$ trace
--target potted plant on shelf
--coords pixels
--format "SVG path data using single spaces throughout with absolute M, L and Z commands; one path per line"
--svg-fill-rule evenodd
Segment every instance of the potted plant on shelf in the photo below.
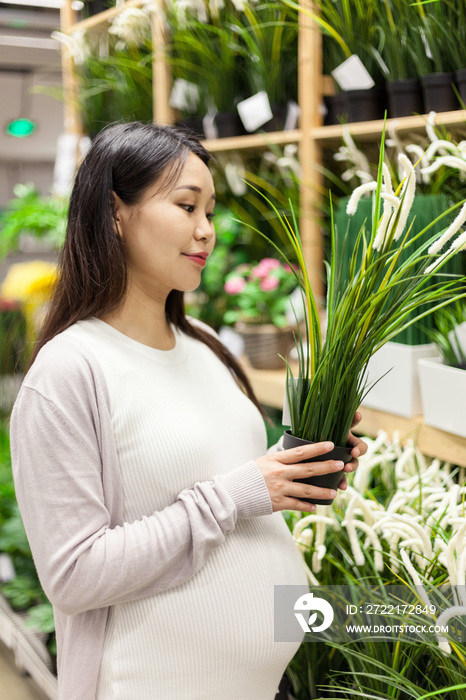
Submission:
M 261 126 L 258 130 L 273 131 L 283 130 L 285 124 L 288 100 L 297 100 L 297 46 L 298 24 L 295 12 L 283 5 L 272 3 L 254 5 L 245 4 L 241 11 L 230 17 L 231 28 L 237 33 L 237 46 L 242 58 L 238 64 L 246 96 L 251 96 L 262 92 L 266 92 L 271 108 L 272 118 Z
M 423 411 L 426 424 L 466 438 L 466 417 L 464 409 L 464 397 L 466 393 L 466 306 L 459 302 L 438 312 L 435 316 L 437 328 L 429 333 L 440 355 L 438 357 L 419 360 L 419 368 Z
M 386 81 L 388 104 L 389 117 L 409 116 L 423 113 L 423 100 L 420 82 L 416 69 L 416 57 L 420 52 L 425 53 L 425 47 L 420 33 L 416 30 L 417 8 L 409 3 L 397 2 L 393 9 L 390 3 L 376 3 L 376 26 L 381 38 L 380 52 L 373 47 L 375 56 Z
M 15 196 L 0 215 L 0 259 L 5 257 L 9 253 L 19 249 L 25 252 L 44 252 L 59 249 L 64 241 L 68 206 L 68 202 L 66 198 L 55 195 L 42 197 L 33 183 L 18 184 L 13 189 Z
M 293 332 L 289 321 L 290 317 L 289 296 L 298 285 L 291 265 L 285 264 L 274 258 L 264 258 L 258 263 L 248 263 L 237 266 L 226 278 L 224 289 L 229 296 L 234 307 L 225 312 L 223 320 L 225 324 L 234 324 L 236 330 L 244 340 L 244 350 L 252 366 L 261 369 L 276 369 L 282 366 L 282 356 L 286 356 L 293 343 Z
M 386 97 L 384 79 L 374 49 L 379 49 L 381 40 L 376 24 L 376 2 L 362 2 L 362 0 L 315 0 L 312 9 L 294 0 L 284 0 L 287 5 L 301 12 L 312 21 L 316 23 L 328 38 L 327 45 L 334 41 L 347 59 L 353 55 L 358 57 L 373 80 L 374 86 L 367 89 L 344 89 L 344 112 L 347 113 L 349 122 L 383 119 Z
M 400 163 L 406 173 L 401 185 L 394 191 L 388 168 L 384 163 L 384 143 L 383 136 L 376 182 L 369 182 L 355 189 L 348 203 L 347 214 L 352 217 L 362 195 L 368 191 L 375 192 L 373 223 L 367 235 L 363 224 L 352 249 L 348 276 L 343 274 L 342 259 L 337 253 L 335 226 L 332 220 L 330 261 L 327 265 L 327 314 L 326 333 L 323 337 L 317 304 L 312 292 L 296 220 L 289 220 L 266 198 L 282 225 L 298 261 L 298 271 L 292 268 L 303 295 L 306 331 L 296 333 L 296 349 L 298 357 L 298 373 L 296 377 L 287 361 L 286 390 L 291 427 L 284 435 L 284 447 L 290 447 L 307 442 L 332 440 L 337 450 L 324 458 L 351 459 L 346 443 L 355 413 L 368 390 L 367 367 L 372 355 L 398 333 L 434 311 L 466 295 L 464 276 L 446 276 L 438 279 L 439 270 L 466 242 L 466 233 L 457 233 L 466 220 L 466 203 L 449 227 L 440 235 L 436 234 L 419 245 L 419 241 L 432 226 L 432 222 L 416 235 L 412 235 L 412 223 L 407 223 L 415 191 L 415 172 L 411 162 L 404 154 L 400 154 Z M 330 476 L 331 487 L 335 488 L 343 477 L 342 473 Z M 461 204 L 449 208 L 444 214 L 457 210 Z M 406 259 L 401 258 L 402 251 L 410 251 Z M 283 255 L 286 263 L 290 265 L 288 257 Z M 269 241 L 280 252 L 280 247 Z
M 466 14 L 464 3 L 442 2 L 416 5 L 417 23 L 415 28 L 424 45 L 424 50 L 413 53 L 412 57 L 415 62 L 420 77 L 423 94 L 424 104 L 426 113 L 432 110 L 439 112 L 459 109 L 460 105 L 454 86 L 456 70 L 466 66 L 465 38 Z
M 175 78 L 182 78 L 197 86 L 198 94 L 198 103 L 195 115 L 204 118 L 207 111 L 212 120 L 218 137 L 228 137 L 244 133 L 244 129 L 235 105 L 242 99 L 238 68 L 241 50 L 238 44 L 238 37 L 233 27 L 231 12 L 225 8 L 215 17 L 196 17 L 194 7 L 189 13 L 174 3 L 167 13 L 167 20 L 170 27 L 170 39 L 167 58 Z M 207 138 L 212 135 L 205 129 Z
M 138 120 L 143 121 L 151 121 L 153 117 L 152 85 L 153 81 L 153 50 L 151 36 L 150 10 L 147 5 L 147 11 L 136 7 L 129 7 L 114 17 L 108 30 L 104 34 L 101 26 L 68 35 L 57 31 L 52 36 L 67 47 L 73 59 L 75 72 L 78 78 L 78 88 L 76 98 L 84 132 L 93 138 L 105 126 L 117 120 L 126 121 Z M 54 91 L 52 95 L 64 99 L 65 94 Z

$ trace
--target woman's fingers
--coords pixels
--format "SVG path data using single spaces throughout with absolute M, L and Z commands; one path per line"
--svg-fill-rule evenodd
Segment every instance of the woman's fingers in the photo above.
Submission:
M 334 443 L 330 442 L 319 442 L 288 449 L 278 452 L 274 455 L 278 461 L 284 464 L 295 464 L 304 460 L 320 456 L 330 452 L 334 447 Z
M 358 466 L 358 457 L 365 454 L 368 448 L 367 444 L 362 440 L 356 436 L 349 432 L 347 443 L 351 448 L 351 455 L 353 459 L 345 466 L 345 472 L 349 473 L 350 472 L 355 471 Z
M 343 462 L 332 460 L 327 460 L 312 462 L 302 461 L 304 460 L 323 456 L 333 448 L 333 443 L 328 442 L 306 445 L 263 456 L 255 460 L 265 480 L 269 493 L 274 511 L 290 509 L 306 512 L 311 512 L 315 509 L 314 505 L 300 499 L 308 498 L 315 500 L 332 500 L 337 495 L 335 490 L 310 485 L 297 480 L 330 473 L 342 471 L 343 467 Z
M 284 471 L 285 476 L 292 480 L 301 479 L 335 472 L 342 471 L 345 465 L 342 461 L 328 460 L 324 461 L 305 463 L 301 463 L 290 465 Z

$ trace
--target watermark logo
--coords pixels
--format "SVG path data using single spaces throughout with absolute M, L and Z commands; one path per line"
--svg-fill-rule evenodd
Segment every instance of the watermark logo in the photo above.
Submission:
M 306 633 L 312 632 L 316 633 L 321 632 L 329 628 L 333 621 L 334 617 L 334 612 L 330 603 L 322 598 L 314 596 L 313 592 L 309 592 L 299 597 L 294 606 L 295 616 L 302 630 Z M 322 614 L 323 620 L 320 625 L 315 625 L 319 617 L 318 612 Z M 303 612 L 310 613 L 307 622 Z
M 439 644 L 466 638 L 466 608 L 462 601 L 466 601 L 466 587 L 432 586 L 426 595 L 424 588 L 418 590 L 399 585 L 377 587 L 356 584 L 339 586 L 275 585 L 274 590 L 274 639 L 278 642 L 312 642 L 329 641 L 343 643 L 356 639 L 370 639 L 374 642 L 384 643 L 388 640 L 403 643 L 421 643 L 432 642 Z M 449 621 L 452 616 L 454 624 Z

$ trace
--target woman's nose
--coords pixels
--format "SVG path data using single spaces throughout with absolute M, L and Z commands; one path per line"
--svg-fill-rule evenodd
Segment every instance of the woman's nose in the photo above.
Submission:
M 210 240 L 215 234 L 214 226 L 211 220 L 204 216 L 197 224 L 195 231 L 195 236 L 197 240 Z

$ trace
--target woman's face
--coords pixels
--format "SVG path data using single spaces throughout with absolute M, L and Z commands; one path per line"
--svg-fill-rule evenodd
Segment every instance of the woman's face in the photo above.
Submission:
M 199 157 L 190 152 L 177 180 L 168 190 L 163 187 L 163 181 L 148 188 L 140 202 L 131 206 L 125 204 L 115 194 L 115 208 L 118 231 L 125 247 L 129 283 L 154 299 L 165 300 L 172 289 L 184 292 L 196 290 L 200 283 L 202 270 L 215 244 L 215 232 L 212 220 L 215 201 L 214 185 L 210 171 Z

